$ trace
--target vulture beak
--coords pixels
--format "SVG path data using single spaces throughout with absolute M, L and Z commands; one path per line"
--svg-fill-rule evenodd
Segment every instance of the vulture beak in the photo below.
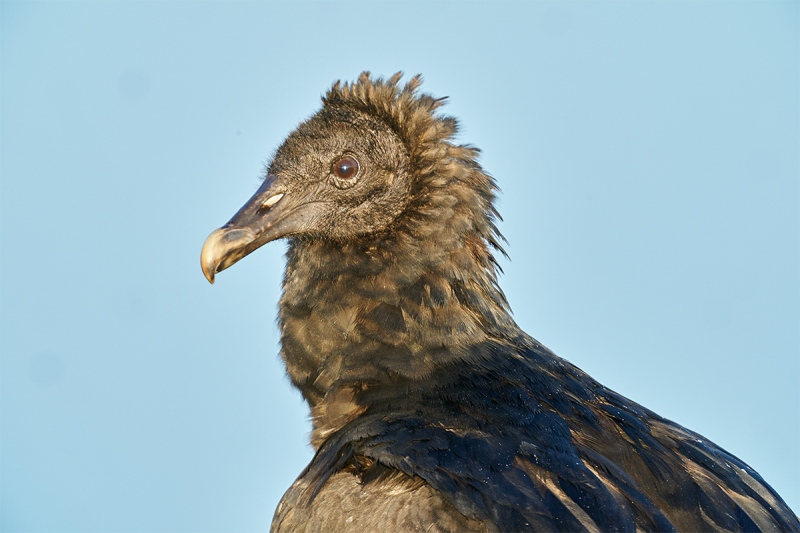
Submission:
M 268 176 L 258 190 L 227 224 L 211 233 L 206 240 L 201 250 L 201 268 L 206 278 L 210 283 L 214 283 L 215 274 L 229 267 L 258 248 L 271 241 L 290 235 L 300 233 L 312 228 L 322 205 L 321 203 L 305 201 L 296 194 L 290 194 L 281 187 L 273 176 Z

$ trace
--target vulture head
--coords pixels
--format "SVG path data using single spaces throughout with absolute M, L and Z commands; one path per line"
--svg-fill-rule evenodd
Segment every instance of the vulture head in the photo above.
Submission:
M 372 79 L 364 72 L 354 84 L 335 84 L 323 98 L 323 108 L 290 134 L 276 152 L 260 188 L 226 225 L 210 234 L 202 249 L 201 264 L 206 278 L 213 284 L 216 275 L 266 243 L 281 238 L 347 243 L 381 240 L 387 234 L 402 234 L 409 240 L 430 239 L 433 229 L 448 228 L 451 238 L 469 233 L 480 263 L 494 265 L 485 243 L 497 245 L 493 219 L 496 214 L 492 206 L 494 183 L 474 161 L 478 151 L 470 147 L 454 145 L 451 141 L 457 127 L 454 119 L 437 115 L 436 110 L 444 101 L 416 93 L 421 80 L 418 75 L 403 86 L 398 85 L 400 72 L 388 80 Z

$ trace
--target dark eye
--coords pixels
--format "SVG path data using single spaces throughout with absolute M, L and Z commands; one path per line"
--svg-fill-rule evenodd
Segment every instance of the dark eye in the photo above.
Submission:
M 332 171 L 335 176 L 341 179 L 349 180 L 355 177 L 359 170 L 359 164 L 357 160 L 351 156 L 344 156 L 332 164 Z

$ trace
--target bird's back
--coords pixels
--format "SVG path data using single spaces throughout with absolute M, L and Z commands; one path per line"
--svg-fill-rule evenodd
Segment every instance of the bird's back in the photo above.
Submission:
M 297 531 L 301 522 L 311 530 L 342 531 L 400 530 L 463 531 L 713 531 L 800 531 L 797 518 L 755 471 L 711 442 L 601 386 L 578 369 L 555 356 L 527 336 L 488 342 L 472 348 L 487 353 L 483 365 L 453 365 L 421 383 L 395 383 L 393 387 L 361 390 L 356 399 L 372 406 L 331 436 L 320 446 L 317 456 L 282 500 L 272 526 L 277 531 Z

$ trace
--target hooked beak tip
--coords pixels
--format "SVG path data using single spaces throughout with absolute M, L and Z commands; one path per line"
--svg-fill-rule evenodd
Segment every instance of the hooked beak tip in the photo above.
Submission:
M 205 240 L 201 253 L 201 268 L 205 277 L 211 285 L 214 283 L 215 276 L 220 257 L 219 254 L 219 233 L 221 230 L 217 229 Z
M 223 227 L 212 232 L 206 240 L 201 250 L 201 268 L 206 279 L 213 285 L 215 278 L 215 274 L 229 267 L 248 253 L 244 248 L 255 240 L 255 234 L 248 228 Z
M 208 281 L 209 283 L 213 285 L 214 284 L 215 276 L 215 272 L 212 270 L 207 269 L 204 265 L 203 270 L 203 272 L 205 277 Z

